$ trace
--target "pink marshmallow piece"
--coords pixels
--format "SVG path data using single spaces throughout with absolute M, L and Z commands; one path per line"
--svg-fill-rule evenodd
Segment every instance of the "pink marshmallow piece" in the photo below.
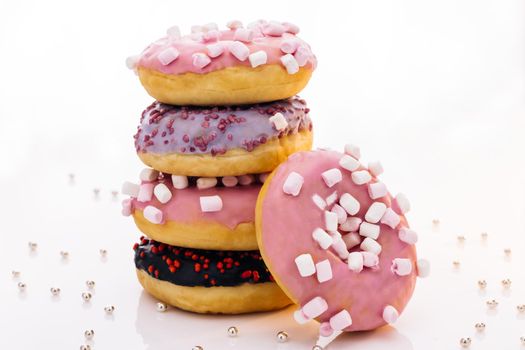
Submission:
M 407 198 L 403 193 L 398 193 L 394 199 L 392 206 L 392 207 L 397 213 L 401 215 L 407 213 L 410 209 L 410 203 Z
M 297 62 L 298 66 L 301 67 L 305 66 L 312 55 L 310 50 L 304 46 L 300 46 L 295 50 L 294 57 Z
M 234 30 L 243 27 L 243 25 L 241 21 L 237 20 L 232 20 L 228 22 L 227 21 L 226 27 L 232 30 Z
M 302 307 L 302 310 L 304 314 L 307 318 L 312 319 L 318 317 L 328 309 L 328 305 L 326 301 L 326 300 L 319 296 L 318 296 L 314 298 L 313 298 Z
M 363 220 L 358 217 L 348 217 L 344 223 L 339 226 L 341 227 L 339 227 L 341 231 L 350 232 L 357 232 Z
M 418 259 L 416 263 L 418 277 L 423 278 L 425 278 L 429 276 L 430 272 L 430 263 L 428 260 L 424 259 Z
M 329 188 L 333 187 L 336 184 L 342 181 L 342 174 L 340 170 L 336 168 L 332 168 L 332 169 L 327 170 L 322 173 L 321 176 L 325 183 Z
M 319 328 L 319 332 L 320 336 L 327 337 L 331 336 L 332 335 L 334 331 L 330 325 L 330 323 L 328 322 L 322 322 Z
M 163 213 L 157 208 L 153 206 L 146 206 L 143 211 L 143 216 L 149 221 L 154 224 L 161 224 L 163 220 Z
M 255 182 L 255 178 L 254 175 L 248 174 L 244 175 L 242 175 L 238 177 L 239 184 L 243 186 L 251 185 L 251 184 Z
M 289 33 L 294 34 L 294 35 L 299 33 L 300 29 L 299 26 L 296 25 L 292 23 L 288 22 L 283 22 L 282 24 L 284 27 L 286 32 Z
M 393 229 L 394 229 L 398 226 L 400 222 L 400 218 L 398 214 L 394 212 L 391 208 L 387 208 L 381 219 L 381 223 L 386 225 Z
M 138 196 L 140 189 L 140 185 L 126 181 L 126 182 L 123 183 L 121 190 L 122 194 L 128 195 L 131 197 L 135 198 Z
M 412 271 L 412 263 L 410 259 L 400 258 L 394 258 L 392 262 L 391 271 L 396 274 L 400 276 L 405 276 L 409 275 Z
M 202 53 L 194 53 L 192 56 L 192 62 L 193 66 L 194 66 L 201 69 L 205 67 L 212 62 L 211 61 L 211 60 L 206 54 Z
M 154 184 L 150 183 L 146 183 L 141 185 L 138 193 L 137 200 L 140 202 L 146 202 L 151 200 L 152 198 L 154 188 Z
M 360 235 L 365 237 L 369 237 L 375 240 L 379 237 L 380 231 L 380 226 L 375 224 L 373 224 L 366 222 L 362 222 L 359 228 L 359 233 Z
M 201 211 L 204 212 L 216 212 L 222 210 L 223 205 L 221 197 L 217 195 L 213 196 L 201 196 L 200 199 L 200 203 Z
M 367 222 L 374 223 L 378 223 L 383 216 L 387 208 L 385 204 L 381 202 L 373 202 L 368 209 L 365 215 L 365 219 Z
M 392 306 L 390 305 L 388 305 L 384 308 L 382 316 L 385 322 L 389 324 L 392 324 L 396 322 L 399 316 L 399 314 L 397 310 Z
M 372 178 L 370 174 L 367 170 L 358 170 L 360 171 L 356 171 L 351 174 L 352 181 L 357 185 L 362 185 L 367 183 L 371 181 Z
M 179 51 L 172 47 L 170 47 L 160 52 L 157 57 L 160 63 L 165 66 L 170 64 L 174 61 L 179 57 Z
M 291 38 L 289 39 L 284 39 L 281 43 L 280 48 L 282 52 L 290 54 L 294 54 L 296 51 L 298 47 L 298 41 L 295 39 Z
M 377 255 L 379 255 L 380 254 L 382 250 L 382 246 L 376 241 L 368 237 L 366 237 L 362 242 L 360 246 L 360 248 L 364 251 L 372 252 L 373 253 Z
M 339 166 L 351 172 L 356 171 L 360 166 L 360 164 L 358 160 L 351 156 L 345 154 L 340 158 L 339 162 Z
M 340 206 L 349 214 L 351 215 L 355 215 L 359 212 L 360 208 L 360 202 L 354 197 L 350 194 L 349 193 L 345 193 L 340 197 L 339 202 Z
M 263 24 L 262 31 L 263 33 L 268 36 L 282 36 L 282 34 L 286 32 L 286 27 L 283 25 L 277 22 L 271 22 L 264 25 Z
M 336 253 L 342 260 L 346 260 L 348 258 L 349 254 L 345 243 L 342 238 L 338 237 L 337 239 L 332 236 L 334 240 L 332 247 L 333 249 Z
M 238 184 L 238 180 L 237 177 L 233 176 L 226 176 L 222 178 L 222 182 L 225 187 L 234 187 Z
M 206 46 L 208 52 L 208 56 L 212 58 L 215 58 L 223 54 L 224 50 L 224 46 L 221 42 L 217 42 L 217 43 L 210 44 Z
M 326 200 L 325 200 L 328 206 L 330 206 L 336 202 L 338 198 L 338 196 L 337 191 L 335 191 L 332 193 L 327 197 L 326 196 Z
M 416 244 L 418 240 L 418 236 L 416 232 L 406 227 L 403 227 L 399 230 L 398 235 L 399 239 L 404 242 L 408 244 Z
M 206 42 L 216 42 L 220 39 L 221 35 L 221 33 L 217 30 L 209 30 L 203 34 L 203 41 Z
M 360 147 L 356 145 L 352 144 L 346 144 L 344 147 L 344 153 L 353 157 L 358 160 L 360 159 L 361 155 Z
M 317 279 L 319 283 L 322 283 L 331 280 L 333 276 L 332 271 L 332 269 L 330 263 L 328 259 L 323 260 L 323 261 L 316 263 L 315 268 L 316 266 Z
M 229 49 L 232 55 L 241 61 L 245 61 L 248 57 L 250 53 L 249 48 L 243 43 L 239 41 L 234 41 L 230 44 Z
M 384 170 L 383 169 L 382 164 L 378 161 L 372 161 L 374 162 L 369 162 L 368 167 L 369 172 L 374 176 L 376 177 L 382 174 Z
M 254 32 L 250 29 L 244 28 L 237 28 L 234 33 L 233 40 L 241 41 L 244 42 L 248 43 L 252 41 L 254 36 Z
M 264 50 L 260 50 L 253 53 L 248 56 L 252 68 L 254 68 L 267 63 L 267 54 Z
M 347 310 L 343 310 L 331 317 L 329 322 L 332 329 L 337 331 L 338 330 L 342 330 L 352 325 L 352 319 L 348 311 Z
M 168 187 L 163 183 L 158 183 L 154 188 L 154 194 L 157 199 L 160 203 L 165 204 L 171 200 L 172 196 L 172 194 Z
M 381 182 L 377 182 L 375 183 L 369 183 L 368 186 L 368 191 L 370 198 L 374 200 L 385 196 L 389 193 L 385 184 Z
M 362 239 L 360 235 L 355 232 L 351 232 L 342 236 L 342 240 L 344 241 L 347 248 L 349 250 L 355 247 L 356 246 L 361 244 Z
M 379 259 L 377 255 L 371 252 L 365 251 L 361 252 L 363 259 L 363 264 L 365 267 L 376 268 L 378 267 L 379 263 Z
M 283 192 L 290 195 L 295 196 L 296 196 L 300 193 L 302 186 L 304 182 L 304 178 L 299 174 L 296 172 L 291 172 L 288 176 L 283 185 Z
M 130 216 L 132 213 L 132 202 L 129 198 L 122 201 L 122 215 L 128 217 L 126 216 Z
M 331 211 L 335 213 L 337 216 L 338 224 L 343 224 L 347 219 L 347 214 L 346 212 L 340 205 L 336 204 L 332 207 Z

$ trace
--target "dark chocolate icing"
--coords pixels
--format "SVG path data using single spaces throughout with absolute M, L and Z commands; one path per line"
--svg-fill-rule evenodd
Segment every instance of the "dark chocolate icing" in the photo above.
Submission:
M 220 286 L 236 286 L 245 283 L 259 283 L 268 282 L 273 280 L 258 251 L 219 251 L 192 249 L 173 246 L 161 243 L 142 237 L 141 242 L 134 245 L 135 255 L 135 265 L 137 269 L 145 270 L 152 277 L 181 286 L 203 286 L 207 287 Z

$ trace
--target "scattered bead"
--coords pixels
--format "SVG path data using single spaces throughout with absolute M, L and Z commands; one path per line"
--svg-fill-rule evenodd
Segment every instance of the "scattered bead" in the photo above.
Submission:
M 92 296 L 93 295 L 89 292 L 83 292 L 81 295 L 83 300 L 86 302 L 89 302 L 91 300 Z
M 20 271 L 13 270 L 11 273 L 13 278 L 18 278 L 20 275 L 21 274 Z
M 521 313 L 524 313 L 525 311 L 525 304 L 519 304 L 521 305 L 517 305 L 517 311 Z
M 156 305 L 156 310 L 159 312 L 164 312 L 166 311 L 168 307 L 167 304 L 161 302 L 157 302 Z
M 85 338 L 88 339 L 92 339 L 94 335 L 94 330 L 86 330 L 84 333 Z
M 81 345 L 80 348 L 80 350 L 91 350 L 91 346 L 87 344 L 83 345 Z
M 432 222 L 433 225 L 436 226 L 440 224 L 440 220 L 438 219 L 433 219 Z
M 93 191 L 94 196 L 97 197 L 98 197 L 100 193 L 100 189 L 98 188 L 94 188 Z
M 478 283 L 478 287 L 481 289 L 485 289 L 487 286 L 487 281 L 485 280 L 479 280 Z
M 490 300 L 489 299 L 486 303 L 486 305 L 487 305 L 489 309 L 495 309 L 498 305 L 499 303 L 494 299 Z
M 28 246 L 31 251 L 35 251 L 37 249 L 38 245 L 37 243 L 33 242 L 28 242 Z
M 228 328 L 227 332 L 230 337 L 236 337 L 238 334 L 238 329 L 235 327 L 233 326 Z
M 61 290 L 59 289 L 61 288 L 53 287 L 49 289 L 51 290 L 50 291 L 53 296 L 57 296 L 59 295 Z
M 288 333 L 284 331 L 279 331 L 276 336 L 277 340 L 279 343 L 283 343 L 287 341 L 288 339 Z
M 460 266 L 460 261 L 456 260 L 453 261 L 453 265 L 455 268 L 459 268 Z
M 104 310 L 106 314 L 112 314 L 114 312 L 115 308 L 113 305 L 109 305 L 109 306 L 104 307 Z
M 319 346 L 320 345 L 316 345 L 312 347 L 312 350 L 324 350 L 323 347 Z
M 461 347 L 466 348 L 470 346 L 471 344 L 471 338 L 461 338 L 459 342 Z
M 520 339 L 521 344 L 524 345 L 525 345 L 525 336 L 521 336 Z
M 504 248 L 504 252 L 506 256 L 510 256 L 512 252 L 510 248 L 506 248 L 505 250 Z
M 475 329 L 479 332 L 480 332 L 484 331 L 486 327 L 485 323 L 481 322 L 480 323 L 476 323 L 475 325 Z
M 112 197 L 116 199 L 118 196 L 118 191 L 116 190 L 112 190 L 111 193 Z
M 67 251 L 60 251 L 60 254 L 63 259 L 67 259 L 69 256 L 69 252 Z
M 459 235 L 461 236 L 457 236 L 457 239 L 459 243 L 464 243 L 466 239 L 465 236 Z
M 107 250 L 105 249 L 100 249 L 99 252 L 102 257 L 105 257 L 107 254 Z
M 93 289 L 95 286 L 95 282 L 92 280 L 88 280 L 84 283 L 86 283 L 86 285 L 89 289 Z
M 19 282 L 18 285 L 19 290 L 21 291 L 25 291 L 26 287 L 27 287 L 25 283 L 21 282 Z
M 196 345 L 198 346 L 194 346 L 193 345 L 192 350 L 204 350 L 202 346 L 200 346 Z
M 482 232 L 481 235 L 482 240 L 486 240 L 488 237 L 488 233 L 486 232 Z
M 507 278 L 508 279 L 503 279 L 501 282 L 502 286 L 507 289 L 511 287 L 512 282 L 511 280 Z

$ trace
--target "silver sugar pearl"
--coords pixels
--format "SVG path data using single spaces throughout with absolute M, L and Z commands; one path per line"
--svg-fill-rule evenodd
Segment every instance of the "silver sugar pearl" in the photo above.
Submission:
M 524 345 L 525 345 L 525 336 L 521 336 L 520 339 L 521 344 Z
M 455 268 L 459 268 L 460 266 L 460 261 L 456 260 L 453 261 L 453 265 Z
M 478 283 L 478 287 L 481 289 L 485 289 L 487 286 L 487 281 L 485 280 L 479 280 Z
M 235 337 L 237 336 L 239 332 L 237 328 L 234 326 L 228 328 L 227 332 L 230 337 Z
M 100 249 L 99 252 L 102 257 L 105 257 L 107 254 L 107 250 L 105 249 Z
M 505 255 L 510 256 L 512 252 L 513 251 L 509 248 L 508 248 L 504 249 L 504 251 Z
M 457 236 L 457 238 L 458 242 L 463 243 L 464 243 L 466 239 L 465 236 L 461 235 Z
M 19 282 L 18 285 L 19 290 L 21 291 L 25 291 L 26 287 L 27 287 L 25 283 L 21 282 Z
M 109 306 L 104 307 L 104 311 L 108 314 L 112 314 L 114 312 L 115 308 L 113 305 L 109 305 Z
M 319 346 L 320 345 L 316 345 L 312 347 L 312 350 L 323 350 L 323 347 Z
M 440 220 L 438 219 L 433 219 L 432 222 L 433 225 L 439 225 L 440 224 Z
M 50 291 L 53 296 L 57 296 L 59 295 L 61 290 L 59 289 L 61 288 L 53 287 L 49 289 L 51 290 Z
M 28 246 L 32 252 L 33 251 L 36 250 L 38 246 L 38 244 L 34 242 L 28 242 Z
M 69 252 L 67 251 L 60 251 L 60 254 L 63 259 L 67 259 L 69 256 Z
M 471 338 L 461 338 L 459 343 L 461 347 L 466 348 L 470 346 L 471 344 Z
M 80 348 L 80 350 L 91 350 L 91 346 L 88 344 L 84 344 L 86 345 L 81 345 Z
M 11 273 L 13 278 L 18 278 L 20 275 L 20 271 L 13 270 Z
M 194 346 L 193 345 L 192 350 L 204 350 L 202 346 L 196 345 L 198 346 Z
M 85 338 L 88 339 L 92 339 L 95 333 L 94 334 L 94 330 L 86 330 L 84 333 Z
M 164 312 L 166 311 L 168 307 L 165 303 L 159 302 L 157 302 L 156 305 L 156 310 L 159 312 Z
M 482 232 L 481 234 L 481 238 L 484 240 L 486 240 L 488 237 L 488 233 L 486 232 Z
M 95 282 L 92 280 L 88 280 L 85 282 L 87 287 L 91 289 L 93 289 L 95 286 Z
M 525 304 L 519 304 L 521 305 L 517 305 L 517 311 L 521 313 L 525 312 Z
M 503 279 L 501 282 L 502 286 L 507 289 L 511 287 L 512 282 L 511 280 L 507 278 L 508 279 Z
M 288 339 L 288 333 L 284 331 L 279 331 L 276 336 L 279 343 L 283 343 L 287 341 Z
M 481 322 L 475 324 L 475 329 L 480 332 L 484 331 L 486 327 L 485 323 Z
M 499 303 L 494 299 L 490 300 L 489 299 L 486 303 L 489 309 L 495 309 L 498 305 Z
M 68 176 L 70 180 L 70 181 L 74 181 L 75 177 L 75 174 L 73 173 L 69 173 Z
M 90 301 L 92 297 L 92 294 L 89 292 L 83 292 L 82 295 L 82 299 L 86 302 Z
M 94 188 L 93 191 L 94 195 L 97 196 L 100 194 L 100 189 L 98 188 Z

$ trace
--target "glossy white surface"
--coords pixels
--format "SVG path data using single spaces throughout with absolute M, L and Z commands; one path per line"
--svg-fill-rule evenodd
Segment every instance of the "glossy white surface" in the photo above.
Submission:
M 135 181 L 142 166 L 134 154 L 132 137 L 141 111 L 151 100 L 123 64 L 126 56 L 137 52 L 176 22 L 188 31 L 190 24 L 215 20 L 221 24 L 234 17 L 250 21 L 260 17 L 284 19 L 298 23 L 319 58 L 319 67 L 303 95 L 311 106 L 317 145 L 339 148 L 349 140 L 361 146 L 365 160 L 380 159 L 386 171 L 382 177 L 393 192 L 402 191 L 410 198 L 413 209 L 408 216 L 413 228 L 420 232 L 419 255 L 432 260 L 432 276 L 418 282 L 414 297 L 395 327 L 386 327 L 370 333 L 342 335 L 331 344 L 329 349 L 459 349 L 460 337 L 472 337 L 471 349 L 524 349 L 519 338 L 525 335 L 525 313 L 519 315 L 515 306 L 525 303 L 525 206 L 523 200 L 525 193 L 525 138 L 525 4 L 521 1 L 448 1 L 435 2 L 403 1 L 313 3 L 268 1 L 255 12 L 252 2 L 234 2 L 226 9 L 224 3 L 204 1 L 200 4 L 173 2 L 87 2 L 25 1 L 0 3 L 0 155 L 0 211 L 2 247 L 0 251 L 0 349 L 79 349 L 85 329 L 94 329 L 93 349 L 188 349 L 197 344 L 206 349 L 309 349 L 317 339 L 316 325 L 297 326 L 291 318 L 292 308 L 273 313 L 239 316 L 202 316 L 171 309 L 164 313 L 155 311 L 155 300 L 144 294 L 135 279 L 131 246 L 140 235 L 130 219 L 121 217 L 119 201 L 110 194 L 125 180 Z M 81 297 L 87 279 L 96 281 L 91 302 L 84 303 Z M 289 341 L 280 345 L 274 336 L 282 329 L 290 335 Z M 489 312 L 484 302 L 495 297 L 499 302 L 497 309 Z M 241 331 L 237 338 L 228 338 L 227 327 L 234 325 Z M 480 292 L 476 282 L 481 278 L 488 280 L 487 290 Z M 117 307 L 112 317 L 106 316 L 103 309 L 107 304 Z M 474 323 L 486 322 L 485 333 L 476 333 Z M 511 278 L 512 288 L 503 290 L 500 280 Z M 19 281 L 27 282 L 27 290 L 21 294 L 16 286 Z M 30 253 L 27 241 L 38 242 L 37 251 Z M 51 297 L 50 287 L 61 288 L 60 297 Z M 11 270 L 21 270 L 19 279 L 11 279 Z M 62 261 L 59 251 L 68 250 L 70 257 Z M 103 260 L 98 251 L 102 248 L 109 252 Z M 458 243 L 456 235 L 466 236 L 464 244 Z M 513 249 L 510 257 L 503 254 L 506 247 Z M 70 183 L 68 173 L 76 174 L 74 183 Z M 452 266 L 455 259 L 461 263 L 459 269 Z M 97 199 L 93 192 L 95 188 L 101 189 Z M 489 232 L 485 242 L 479 234 Z

